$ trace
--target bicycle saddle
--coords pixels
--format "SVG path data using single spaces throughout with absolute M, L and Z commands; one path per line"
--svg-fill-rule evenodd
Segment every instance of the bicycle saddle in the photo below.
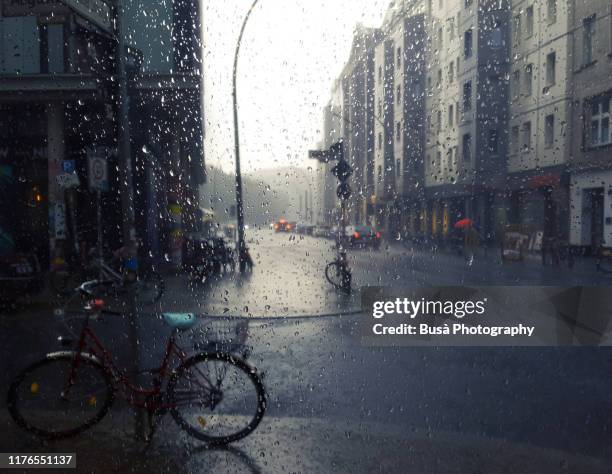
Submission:
M 197 318 L 194 313 L 162 313 L 163 321 L 171 327 L 181 330 L 185 330 L 189 329 L 195 325 Z

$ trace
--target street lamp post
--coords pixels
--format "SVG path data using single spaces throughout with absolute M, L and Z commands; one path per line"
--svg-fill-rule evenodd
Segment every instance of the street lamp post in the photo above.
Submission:
M 239 268 L 241 273 L 245 271 L 246 265 L 249 258 L 247 252 L 244 235 L 244 216 L 242 184 L 240 161 L 240 153 L 239 132 L 237 102 L 237 67 L 240 47 L 243 34 L 250 15 L 259 0 L 254 0 L 243 21 L 235 51 L 233 67 L 233 111 L 234 127 L 235 149 L 235 159 L 236 201 L 237 223 L 237 246 L 239 262 Z

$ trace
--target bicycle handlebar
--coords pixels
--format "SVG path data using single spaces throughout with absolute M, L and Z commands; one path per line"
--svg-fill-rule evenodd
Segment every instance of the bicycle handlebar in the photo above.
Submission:
M 91 288 L 114 283 L 112 280 L 100 280 L 94 279 L 96 280 L 91 280 L 83 282 L 76 290 L 87 296 L 94 296 L 93 291 Z

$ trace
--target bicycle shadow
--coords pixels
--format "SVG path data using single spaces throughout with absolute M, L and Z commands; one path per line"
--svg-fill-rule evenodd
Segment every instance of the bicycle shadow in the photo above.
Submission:
M 261 469 L 253 458 L 243 450 L 232 446 L 218 447 L 213 447 L 201 446 L 193 449 L 186 449 L 185 461 L 188 472 L 202 472 L 205 470 L 212 472 L 228 472 L 261 474 Z

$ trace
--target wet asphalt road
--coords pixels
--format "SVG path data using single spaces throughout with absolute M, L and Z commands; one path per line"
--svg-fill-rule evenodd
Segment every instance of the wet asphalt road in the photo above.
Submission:
M 463 443 L 482 464 L 488 443 L 508 443 L 499 453 L 499 459 L 525 449 L 524 459 L 551 457 L 551 466 L 572 466 L 568 458 L 586 456 L 600 459 L 595 468 L 575 472 L 607 472 L 612 462 L 612 350 L 585 348 L 512 349 L 448 348 L 362 348 L 357 331 L 358 314 L 332 315 L 354 311 L 359 305 L 358 294 L 349 297 L 337 294 L 324 282 L 323 265 L 332 258 L 331 241 L 262 231 L 254 234 L 249 245 L 257 265 L 252 274 L 242 278 L 226 277 L 201 285 L 189 285 L 183 277 L 168 278 L 168 290 L 158 309 L 192 311 L 204 315 L 250 315 L 248 344 L 252 347 L 251 362 L 264 372 L 270 400 L 267 415 L 258 431 L 236 446 L 240 450 L 238 465 L 249 460 L 262 472 L 283 472 L 290 468 L 310 472 L 337 458 L 336 471 L 368 472 L 394 452 L 392 447 L 409 439 L 423 464 L 398 452 L 388 463 L 387 473 L 412 467 L 415 472 L 452 472 L 435 468 L 455 459 L 458 472 L 477 472 L 453 448 Z M 396 246 L 379 251 L 361 250 L 350 253 L 357 284 L 602 284 L 589 264 L 579 265 L 571 273 L 530 262 L 511 266 L 499 264 L 493 256 L 480 258 L 470 267 L 458 256 L 412 252 Z M 54 346 L 54 339 L 61 329 L 51 314 L 32 310 L 0 316 L 0 353 L 4 365 L 0 377 L 3 386 L 21 366 Z M 140 339 L 142 363 L 147 367 L 159 358 L 168 330 L 154 313 L 142 316 Z M 128 360 L 125 322 L 118 318 L 99 324 L 99 330 L 121 363 Z M 175 445 L 189 446 L 188 441 L 177 435 L 170 419 L 161 428 L 170 434 L 155 442 L 161 453 Z M 0 430 L 18 445 L 23 435 L 2 416 Z M 202 330 L 210 319 L 203 319 L 202 325 L 182 337 L 187 348 L 204 337 Z M 116 416 L 105 422 L 109 426 L 125 418 Z M 189 470 L 199 469 L 196 461 L 187 464 Z M 483 472 L 498 472 L 485 463 Z

